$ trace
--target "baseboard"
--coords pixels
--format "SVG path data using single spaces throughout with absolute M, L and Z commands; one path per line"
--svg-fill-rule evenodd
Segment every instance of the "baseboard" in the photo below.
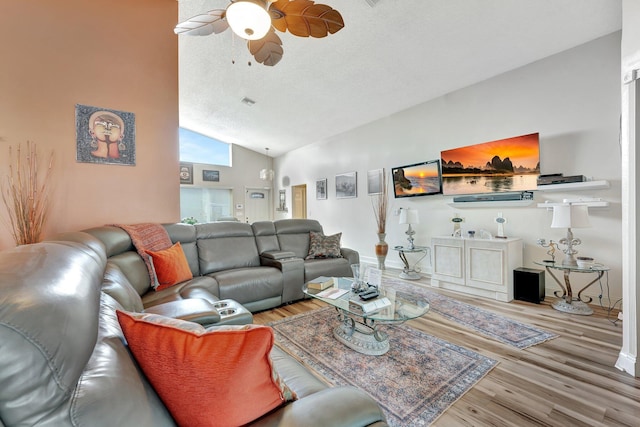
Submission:
M 637 362 L 635 357 L 627 353 L 620 352 L 618 359 L 615 365 L 616 368 L 629 374 L 635 377 L 639 374 L 637 367 Z

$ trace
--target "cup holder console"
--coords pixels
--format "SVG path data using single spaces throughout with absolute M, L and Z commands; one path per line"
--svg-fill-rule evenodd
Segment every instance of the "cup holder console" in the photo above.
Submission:
M 232 315 L 236 313 L 236 309 L 232 308 L 224 308 L 226 309 L 219 310 L 220 317 L 221 316 L 227 316 Z
M 214 305 L 215 308 L 218 309 L 224 308 L 228 306 L 229 304 L 226 302 L 216 302 Z

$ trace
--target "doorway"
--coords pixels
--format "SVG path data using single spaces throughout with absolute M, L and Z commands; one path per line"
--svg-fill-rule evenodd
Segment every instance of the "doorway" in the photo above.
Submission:
M 271 195 L 271 190 L 263 188 L 245 188 L 245 222 L 251 224 L 257 221 L 266 221 L 271 220 L 271 211 L 270 207 Z
M 307 197 L 306 184 L 292 186 L 292 218 L 297 219 L 307 219 Z

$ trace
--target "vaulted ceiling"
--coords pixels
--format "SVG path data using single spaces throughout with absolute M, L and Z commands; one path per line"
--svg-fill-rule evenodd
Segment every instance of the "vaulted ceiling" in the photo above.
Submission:
M 233 35 L 231 31 L 200 37 L 179 36 L 180 124 L 186 128 L 226 142 L 237 144 L 262 153 L 269 146 L 271 155 L 276 156 L 304 145 L 323 141 L 333 136 L 451 92 L 619 30 L 622 22 L 621 0 L 319 0 L 338 10 L 344 19 L 345 27 L 335 34 L 319 39 L 297 37 L 287 33 L 278 33 L 283 42 L 284 56 L 274 67 L 258 64 L 248 52 L 245 41 Z M 225 9 L 229 0 L 179 0 L 179 22 L 213 9 Z M 244 97 L 256 102 L 251 106 L 242 102 Z

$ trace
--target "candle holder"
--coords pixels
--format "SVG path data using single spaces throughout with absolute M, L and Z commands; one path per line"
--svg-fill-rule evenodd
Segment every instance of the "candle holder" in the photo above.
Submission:
M 547 243 L 546 239 L 540 238 L 542 239 L 538 239 L 537 244 L 542 247 L 545 248 L 549 248 L 549 250 L 545 253 L 551 257 L 551 262 L 555 263 L 555 254 L 556 250 L 558 247 L 558 243 L 551 240 Z M 544 260 L 547 261 L 549 260 Z

